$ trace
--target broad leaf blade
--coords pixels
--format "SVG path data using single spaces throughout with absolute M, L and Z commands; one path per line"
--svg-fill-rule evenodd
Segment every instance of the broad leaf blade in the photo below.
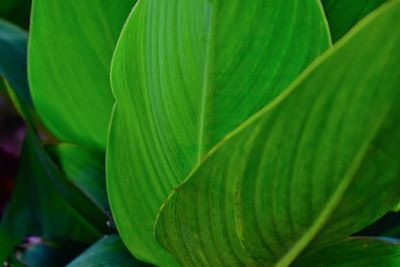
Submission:
M 333 41 L 335 42 L 341 38 L 359 21 L 365 16 L 388 0 L 326 0 L 322 0 L 331 31 Z
M 311 266 L 316 267 L 344 267 L 367 266 L 375 266 L 396 267 L 400 265 L 400 243 L 396 240 L 359 237 L 360 238 L 350 238 L 337 242 L 328 245 L 313 251 L 303 257 L 297 261 L 293 263 L 293 267 L 307 267 Z
M 77 267 L 84 266 L 88 267 L 95 266 L 107 266 L 130 267 L 138 266 L 144 267 L 149 265 L 138 261 L 134 259 L 123 244 L 120 238 L 116 235 L 112 235 L 108 236 L 105 236 L 67 265 L 67 267 Z
M 42 120 L 51 131 L 63 141 L 67 142 L 93 146 L 100 149 L 104 149 L 108 124 L 113 101 L 109 81 L 109 69 L 113 50 L 123 24 L 135 1 L 131 0 L 92 0 L 82 1 L 34 0 L 32 8 L 32 18 L 29 45 L 29 81 L 35 106 Z
M 392 29 L 400 14 L 400 1 L 393 1 L 366 20 L 343 41 L 316 62 L 286 91 L 275 101 L 227 136 L 226 140 L 218 145 L 188 180 L 173 192 L 159 215 L 156 234 L 159 241 L 185 266 L 288 266 L 306 247 L 315 247 L 334 239 L 341 239 L 364 228 L 392 208 L 399 200 L 400 192 L 399 167 L 400 127 L 399 115 L 400 53 L 398 47 L 400 40 L 400 28 Z
M 153 225 L 156 214 L 164 199 L 172 188 L 183 180 L 209 149 L 228 132 L 279 94 L 306 65 L 330 45 L 323 14 L 318 1 L 308 1 L 301 4 L 297 1 L 256 0 L 251 2 L 235 1 L 208 1 L 204 0 L 186 1 L 161 1 L 149 0 L 138 2 L 123 31 L 113 59 L 112 70 L 112 87 L 117 100 L 109 140 L 107 181 L 114 218 L 121 235 L 131 252 L 140 259 L 159 265 L 167 265 L 173 262 L 153 238 Z

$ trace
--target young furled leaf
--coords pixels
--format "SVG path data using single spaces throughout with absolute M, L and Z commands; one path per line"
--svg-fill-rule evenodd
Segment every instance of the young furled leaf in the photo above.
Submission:
M 188 175 L 212 146 L 251 115 L 273 99 L 317 56 L 329 46 L 329 37 L 324 15 L 319 1 L 300 1 L 257 0 L 253 1 L 227 0 L 210 1 L 206 0 L 172 0 L 168 1 L 142 0 L 136 5 L 123 30 L 114 55 L 112 67 L 112 86 L 117 102 L 114 112 L 107 153 L 107 179 L 110 202 L 117 228 L 130 251 L 138 258 L 162 266 L 176 265 L 174 259 L 165 252 L 153 238 L 153 225 L 158 210 L 168 193 Z

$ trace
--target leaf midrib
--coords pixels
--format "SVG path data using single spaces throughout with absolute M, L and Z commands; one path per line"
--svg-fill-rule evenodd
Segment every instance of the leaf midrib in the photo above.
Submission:
M 290 265 L 311 242 L 328 221 L 331 216 L 340 203 L 345 193 L 352 183 L 354 181 L 355 175 L 366 160 L 369 148 L 371 143 L 377 136 L 381 129 L 389 110 L 389 107 L 383 113 L 381 118 L 379 118 L 374 128 L 368 136 L 356 155 L 344 178 L 339 184 L 334 192 L 314 222 L 309 228 L 287 253 L 274 265 L 277 267 L 286 267 Z

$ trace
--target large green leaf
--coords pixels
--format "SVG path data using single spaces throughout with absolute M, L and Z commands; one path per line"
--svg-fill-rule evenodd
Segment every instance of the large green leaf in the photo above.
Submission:
M 351 34 L 318 60 L 279 97 L 228 135 L 182 185 L 174 190 L 159 216 L 156 231 L 157 239 L 185 266 L 288 266 L 307 246 L 312 248 L 334 239 L 340 239 L 362 229 L 384 214 L 398 202 L 400 197 L 400 120 L 399 91 L 400 77 L 400 27 L 394 28 L 400 16 L 400 1 L 392 1 L 358 26 Z
M 359 21 L 365 16 L 378 7 L 382 4 L 388 0 L 322 0 L 331 31 L 333 41 L 337 41 L 342 37 Z
M 387 267 L 396 267 L 400 266 L 400 244 L 397 240 L 366 238 L 348 238 L 344 240 L 330 244 L 312 252 L 297 261 L 293 265 L 293 267 L 374 267 L 382 266 Z
M 47 147 L 47 150 L 52 158 L 64 173 L 77 187 L 102 209 L 104 213 L 108 213 L 109 209 L 105 183 L 105 167 L 104 169 L 105 160 L 104 153 L 98 151 L 89 147 L 69 144 L 60 144 Z
M 135 1 L 131 0 L 87 0 L 83 1 L 67 0 L 34 0 L 33 4 L 28 56 L 29 56 L 29 80 L 35 107 L 46 126 L 63 141 L 67 142 L 93 146 L 101 149 L 105 148 L 106 135 L 113 99 L 110 88 L 109 77 L 110 62 L 116 42 L 123 24 Z
M 297 1 L 259 0 L 255 1 L 223 0 L 168 1 L 144 0 L 138 2 L 122 33 L 113 59 L 112 70 L 112 87 L 117 100 L 109 140 L 107 181 L 114 218 L 123 239 L 132 253 L 139 258 L 160 265 L 172 265 L 174 260 L 162 250 L 153 237 L 153 225 L 157 211 L 165 198 L 175 185 L 182 181 L 210 148 L 227 133 L 279 94 L 299 73 L 313 59 L 329 46 L 327 27 L 319 1 Z
M 83 266 L 88 267 L 103 266 L 107 266 L 130 267 L 138 266 L 144 267 L 149 265 L 138 261 L 134 259 L 123 244 L 119 236 L 115 235 L 111 235 L 102 238 L 96 243 L 84 252 L 69 264 L 68 263 L 67 267 L 79 267 Z
M 20 242 L 27 235 L 32 235 L 43 236 L 48 238 L 57 237 L 62 237 L 78 241 L 87 242 L 91 242 L 101 235 L 99 231 L 93 226 L 72 207 L 62 196 L 52 182 L 38 154 L 35 136 L 29 131 L 21 153 L 20 167 L 12 197 L 1 222 L 2 227 Z

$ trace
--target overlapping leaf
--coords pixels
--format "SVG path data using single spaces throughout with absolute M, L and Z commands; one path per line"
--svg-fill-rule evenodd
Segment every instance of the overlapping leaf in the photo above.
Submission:
M 67 0 L 63 1 L 55 0 L 34 0 L 32 8 L 32 19 L 30 35 L 29 56 L 29 80 L 35 106 L 42 120 L 51 131 L 63 141 L 67 142 L 93 146 L 100 149 L 105 148 L 106 135 L 113 99 L 110 88 L 109 79 L 109 73 L 111 57 L 122 26 L 135 1 L 131 0 L 89 0 L 81 1 Z
M 98 230 L 93 226 L 72 207 L 63 197 L 48 177 L 48 173 L 44 167 L 38 154 L 35 136 L 29 131 L 23 148 L 19 174 L 18 173 L 17 182 L 10 203 L 5 212 L 1 223 L 2 227 L 6 230 L 19 242 L 27 235 L 34 235 L 48 237 L 63 237 L 78 241 L 86 242 L 90 242 L 96 239 L 100 234 Z
M 337 41 L 342 37 L 359 21 L 365 16 L 388 0 L 326 0 L 322 0 L 330 27 L 333 41 Z
M 145 264 L 134 259 L 123 244 L 119 236 L 115 235 L 111 235 L 102 238 L 78 257 L 71 262 L 67 267 L 79 267 L 84 266 L 88 267 L 103 266 L 107 266 L 130 267 L 139 266 L 144 267 L 149 265 Z
M 294 262 L 293 267 L 339 267 L 374 266 L 396 267 L 400 265 L 400 244 L 398 240 L 365 238 L 348 238 L 313 251 L 298 261 Z
M 112 86 L 117 101 L 109 140 L 107 181 L 111 205 L 118 229 L 131 252 L 139 258 L 163 266 L 174 265 L 174 260 L 165 253 L 153 238 L 153 224 L 157 211 L 170 190 L 183 180 L 209 149 L 227 133 L 256 111 L 276 97 L 301 71 L 313 59 L 329 46 L 329 39 L 323 13 L 319 1 L 290 1 L 262 0 L 252 1 L 226 0 L 210 1 L 203 0 L 187 1 L 172 0 L 168 1 L 144 0 L 138 2 L 121 35 L 112 64 Z
M 26 60 L 27 37 L 27 33 L 15 26 L 5 21 L 0 20 L 0 74 L 14 91 L 9 91 L 10 96 L 12 97 L 17 108 L 23 105 L 27 108 L 31 109 L 32 103 L 27 81 Z
M 105 183 L 105 172 L 104 163 L 105 161 L 104 154 L 94 149 L 88 147 L 69 144 L 61 144 L 47 147 L 47 150 L 52 158 L 55 162 L 69 179 L 96 204 L 101 207 L 104 213 L 108 213 L 109 209 Z
M 400 1 L 391 1 L 355 29 L 339 44 L 316 62 L 276 100 L 228 135 L 209 155 L 189 179 L 172 193 L 159 216 L 156 235 L 159 241 L 185 266 L 288 266 L 307 248 L 315 248 L 329 241 L 339 239 L 362 229 L 384 214 L 398 202 L 400 197 L 400 156 L 398 152 L 400 147 L 399 87 L 400 79 L 400 28 L 393 28 L 400 15 Z

